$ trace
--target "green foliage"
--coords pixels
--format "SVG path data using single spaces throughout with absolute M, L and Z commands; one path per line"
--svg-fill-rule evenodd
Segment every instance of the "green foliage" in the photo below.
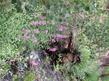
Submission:
M 31 81 L 35 80 L 35 76 L 36 77 L 34 73 L 30 72 L 27 72 L 29 73 L 25 76 L 25 80 L 23 81 Z
M 0 30 L 1 28 L 0 33 L 0 38 L 1 36 L 0 43 L 1 45 L 7 43 L 9 43 L 13 45 L 18 46 L 16 45 L 20 43 L 20 39 L 19 41 L 20 38 L 19 37 L 21 33 L 21 29 L 25 27 L 27 27 L 27 25 L 30 19 L 30 17 L 24 14 L 16 13 L 11 13 L 9 14 L 8 12 L 6 15 L 5 13 L 3 17 L 3 14 L 0 15 L 1 17 L 2 18 L 0 24 L 1 22 L 0 26 Z
M 4 60 L 9 58 L 12 57 L 12 59 L 15 55 L 17 51 L 17 49 L 15 50 L 14 46 L 10 44 L 5 44 L 0 47 L 1 48 L 0 51 L 1 51 L 0 54 L 0 60 Z
M 12 8 L 13 10 L 13 5 L 11 4 L 11 0 L 0 0 L 0 9 L 1 13 L 2 11 L 6 12 L 11 10 Z
M 74 73 L 75 78 L 76 76 L 79 77 L 79 78 L 84 80 L 85 81 L 91 81 L 89 80 L 93 81 L 97 81 L 99 76 L 98 65 L 96 59 L 91 59 L 91 53 L 90 49 L 86 46 L 82 46 L 80 47 L 81 55 L 81 62 L 80 63 L 75 65 L 71 67 L 71 71 L 74 71 L 71 73 Z
M 81 56 L 82 60 L 81 58 L 80 68 L 77 70 L 81 70 L 79 71 L 82 72 L 83 75 L 85 75 L 84 80 L 87 81 L 91 81 L 89 80 L 93 81 L 97 81 L 99 76 L 98 69 L 98 65 L 95 59 L 91 59 L 90 55 L 91 57 L 91 54 L 90 49 L 86 47 L 82 47 L 81 49 L 82 55 L 81 54 L 82 58 Z M 79 72 L 77 72 L 78 73 L 79 75 Z M 78 65 L 77 67 L 79 67 Z M 93 75 L 93 73 L 94 73 L 94 74 Z
M 14 10 L 10 10 L 8 11 L 7 11 L 3 12 L 5 11 L 0 12 L 0 62 L 2 62 L 2 66 L 5 66 L 6 64 L 5 62 L 6 60 L 11 58 L 11 59 L 15 58 L 16 54 L 19 53 L 19 48 L 20 50 L 23 45 L 23 43 L 20 39 L 21 33 L 21 29 L 28 26 L 27 24 L 30 22 L 28 21 L 32 19 L 28 16 L 28 15 L 20 13 L 16 13 L 16 11 Z M 0 68 L 4 68 L 2 69 L 4 73 L 7 71 L 6 68 L 0 67 Z M 2 73 L 1 71 L 0 74 Z
M 24 81 L 31 81 L 35 80 L 35 75 L 32 70 L 31 72 L 29 71 L 27 71 L 25 76 L 24 77 Z M 13 79 L 13 81 L 19 81 L 19 80 L 16 74 Z
M 0 0 L 0 49 L 0 63 L 4 62 L 3 63 L 4 71 L 8 68 L 7 64 L 5 67 L 5 60 L 8 58 L 14 58 L 18 52 L 22 50 L 23 46 L 27 45 L 29 48 L 34 49 L 38 49 L 45 48 L 47 47 L 47 43 L 50 38 L 57 33 L 62 33 L 64 32 L 59 32 L 57 31 L 58 25 L 65 22 L 68 23 L 68 29 L 72 29 L 72 26 L 76 26 L 79 33 L 77 36 L 76 40 L 76 44 L 78 47 L 81 53 L 81 63 L 77 64 L 67 67 L 66 72 L 66 77 L 67 81 L 69 80 L 67 79 L 73 78 L 74 81 L 77 76 L 85 81 L 97 81 L 99 75 L 98 72 L 98 66 L 96 58 L 96 49 L 103 48 L 108 48 L 109 44 L 109 29 L 108 25 L 109 17 L 107 13 L 100 9 L 105 7 L 104 2 L 105 1 L 99 0 L 66 0 L 68 1 L 62 0 L 11 0 Z M 33 21 L 40 21 L 39 15 L 40 16 L 43 14 L 41 13 L 46 14 L 45 22 L 46 20 L 47 24 L 48 25 L 39 26 L 35 26 L 31 25 L 32 20 Z M 30 30 L 29 34 L 30 38 L 26 41 L 22 39 L 23 32 L 21 30 L 26 29 Z M 35 76 L 30 73 L 30 75 L 27 75 L 26 80 L 24 81 L 28 81 L 28 78 L 34 78 L 30 76 Z M 37 34 L 32 34 L 35 29 L 37 29 L 41 32 Z M 32 35 L 34 35 L 36 39 L 32 39 Z M 37 43 L 33 43 L 34 40 L 37 40 Z M 45 33 L 45 30 L 48 30 L 48 33 Z M 69 71 L 70 72 L 72 73 L 70 75 Z M 73 30 L 68 30 L 71 31 Z

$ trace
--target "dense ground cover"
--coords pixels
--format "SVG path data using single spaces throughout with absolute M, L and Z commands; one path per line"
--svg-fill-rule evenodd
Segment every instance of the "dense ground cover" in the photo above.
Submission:
M 80 53 L 79 57 L 81 61 L 80 63 L 75 64 L 75 60 L 71 62 L 65 63 L 64 65 L 56 64 L 55 69 L 56 71 L 60 71 L 64 72 L 64 79 L 67 81 L 82 81 L 98 81 L 100 74 L 98 70 L 99 66 L 98 60 L 98 56 L 103 52 L 108 49 L 109 41 L 109 36 L 108 38 L 109 33 L 108 20 L 109 22 L 108 9 L 108 3 L 107 1 L 97 0 L 65 0 L 67 1 L 61 0 L 10 0 L 0 0 L 0 78 L 3 78 L 10 68 L 11 60 L 17 60 L 18 62 L 26 64 L 25 62 L 29 59 L 25 58 L 30 56 L 27 54 L 29 54 L 35 50 L 35 51 L 48 49 L 54 52 L 55 52 L 54 54 L 62 55 L 64 53 L 60 52 L 61 48 L 66 48 L 67 45 L 69 45 L 69 40 L 66 41 L 66 38 L 69 37 L 70 32 L 72 32 L 73 33 L 72 38 L 71 48 L 67 48 L 70 49 L 70 53 L 74 53 L 74 49 L 77 49 Z M 24 77 L 24 81 L 33 81 L 36 79 L 36 75 L 34 75 L 38 72 L 33 73 L 28 71 L 27 70 Z M 60 47 L 57 45 L 50 46 L 51 42 L 50 40 L 54 41 L 58 41 L 53 39 L 57 37 L 58 38 Z M 13 80 L 13 81 L 17 81 L 19 76 L 15 73 Z M 45 51 L 48 53 L 48 57 L 53 53 Z M 65 38 L 65 40 L 60 42 L 60 39 L 64 39 Z M 57 48 L 59 52 L 56 52 Z M 24 57 L 25 55 L 26 53 L 26 57 Z M 54 58 L 53 56 L 52 59 Z

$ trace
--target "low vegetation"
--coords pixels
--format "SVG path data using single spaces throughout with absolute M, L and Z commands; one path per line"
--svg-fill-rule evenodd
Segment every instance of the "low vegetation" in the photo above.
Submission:
M 99 69 L 100 65 L 99 60 L 99 55 L 101 56 L 107 49 L 108 51 L 109 39 L 109 30 L 108 23 L 109 19 L 108 12 L 108 5 L 109 5 L 107 0 L 65 0 L 29 0 L 0 0 L 0 81 L 35 81 L 33 80 L 40 81 L 45 81 L 43 80 L 50 81 L 97 81 L 99 80 L 101 75 Z M 107 77 L 103 77 L 103 81 L 106 81 Z

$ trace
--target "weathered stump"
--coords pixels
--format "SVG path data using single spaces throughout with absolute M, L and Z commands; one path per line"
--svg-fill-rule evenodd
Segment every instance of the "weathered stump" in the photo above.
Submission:
M 101 81 L 109 81 L 109 50 L 105 55 L 100 58 L 100 70 L 99 68 L 100 72 L 100 77 Z

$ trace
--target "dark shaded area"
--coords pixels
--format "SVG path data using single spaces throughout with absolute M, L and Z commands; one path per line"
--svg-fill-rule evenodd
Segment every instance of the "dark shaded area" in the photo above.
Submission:
M 62 65 L 66 63 L 70 62 L 74 64 L 81 62 L 80 55 L 81 54 L 76 47 L 74 47 L 72 35 L 72 34 L 71 32 L 67 38 L 60 38 L 62 39 L 56 38 L 52 38 L 51 40 L 53 39 L 55 41 L 51 41 L 47 44 L 49 45 L 49 48 L 41 50 L 36 51 L 36 50 L 31 51 L 28 46 L 26 46 L 24 51 L 19 55 L 21 56 L 25 59 L 24 63 L 23 61 L 19 61 L 15 59 L 9 61 L 10 65 L 10 70 L 7 75 L 3 78 L 5 79 L 5 78 L 10 81 L 14 77 L 12 76 L 18 74 L 18 80 L 20 81 L 24 81 L 23 79 L 25 75 L 25 72 L 28 70 L 35 69 L 37 74 L 37 72 L 39 72 L 41 77 L 42 75 L 41 71 L 44 70 L 47 74 L 48 77 L 51 77 L 57 79 L 57 80 L 55 81 L 65 81 L 63 80 L 58 80 L 59 77 L 62 76 L 63 76 L 61 72 L 55 74 L 54 67 L 55 66 L 58 64 Z M 46 57 L 49 57 L 50 58 L 49 63 L 46 63 L 45 61 Z M 23 65 L 27 64 L 26 65 L 26 66 Z M 12 75 L 10 73 L 11 71 Z
M 13 77 L 13 73 L 9 70 L 9 72 L 8 70 L 5 76 L 4 76 L 2 81 L 12 81 Z
M 22 12 L 21 5 L 22 7 L 22 4 L 20 0 L 11 0 L 11 3 L 14 4 L 17 11 L 18 12 Z

